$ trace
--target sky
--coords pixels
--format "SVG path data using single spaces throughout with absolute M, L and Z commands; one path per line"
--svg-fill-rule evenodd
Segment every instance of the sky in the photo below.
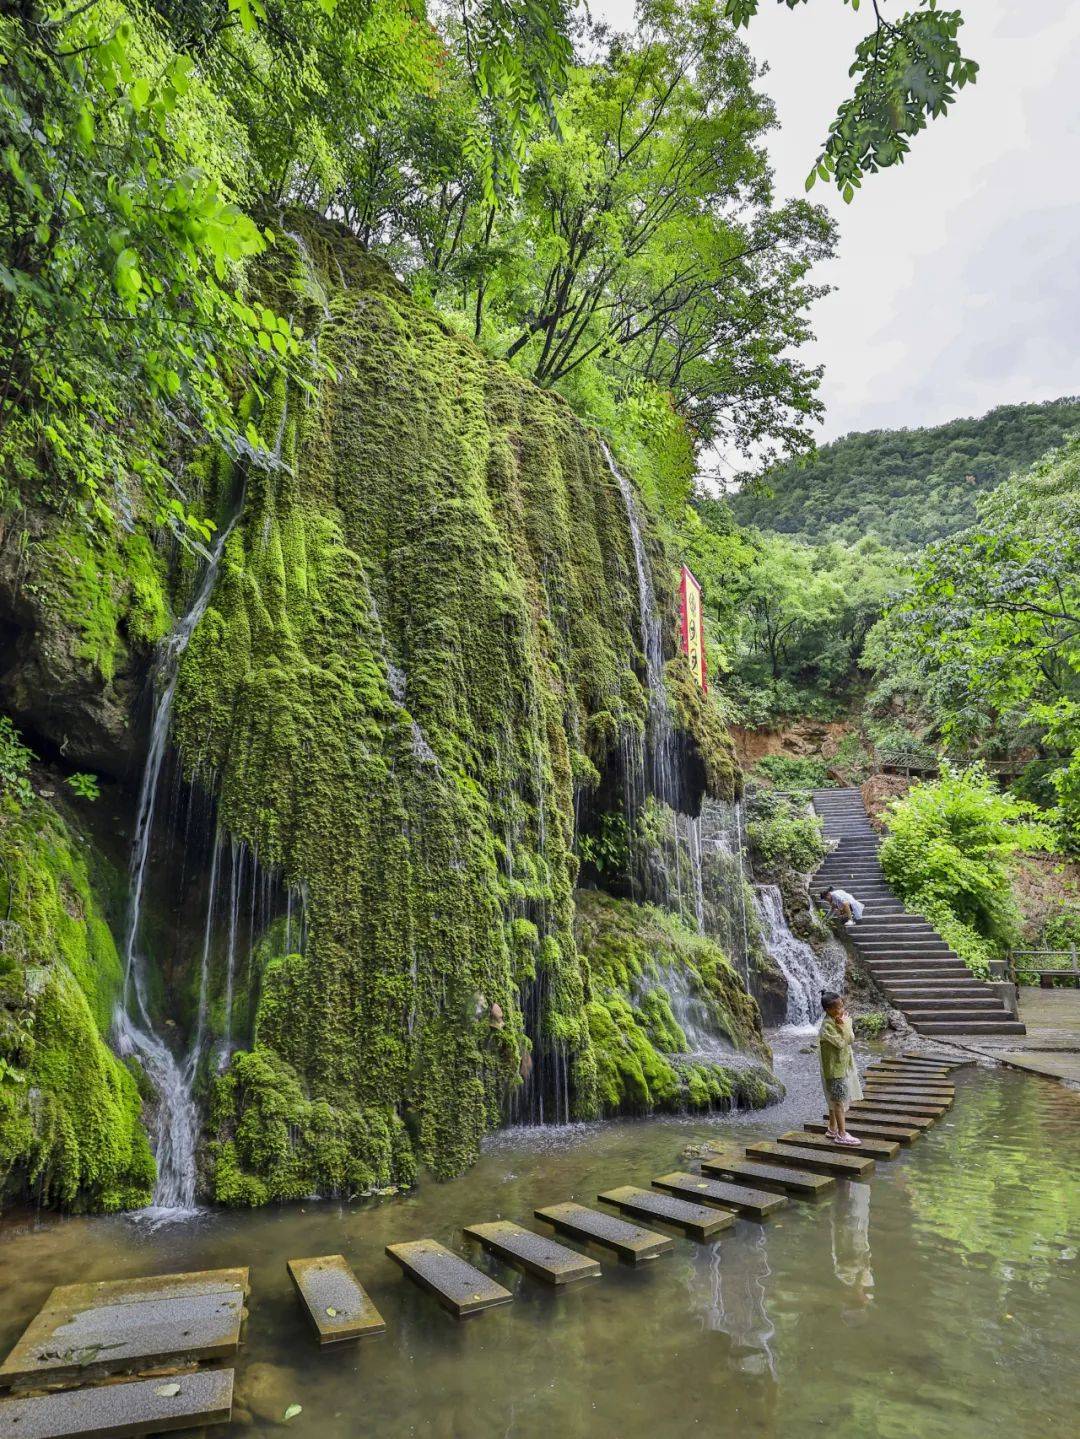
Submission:
M 854 430 L 932 425 L 1004 404 L 1080 394 L 1080 0 L 954 0 L 964 13 L 963 51 L 982 66 L 977 84 L 962 91 L 950 113 L 916 137 L 905 164 L 867 178 L 851 206 L 819 184 L 811 197 L 825 202 L 840 224 L 838 255 L 814 274 L 835 289 L 812 312 L 816 341 L 802 355 L 824 367 L 825 422 L 815 434 L 819 443 Z M 745 36 L 757 58 L 770 66 L 761 84 L 776 102 L 780 127 L 768 140 L 779 196 L 802 195 L 804 180 L 839 101 L 848 93 L 847 69 L 858 37 L 873 24 L 869 2 L 856 15 L 840 0 L 814 0 L 796 9 L 762 0 L 761 12 Z M 633 26 L 633 0 L 590 0 L 592 13 L 625 30 Z M 889 0 L 883 12 L 903 13 L 915 0 Z

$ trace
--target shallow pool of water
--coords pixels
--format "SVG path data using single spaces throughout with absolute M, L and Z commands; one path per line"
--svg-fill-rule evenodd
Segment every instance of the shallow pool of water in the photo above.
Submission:
M 679 1240 L 675 1251 L 638 1270 L 622 1267 L 599 1249 L 604 1276 L 558 1295 L 466 1244 L 461 1225 L 501 1216 L 529 1224 L 535 1206 L 572 1198 L 592 1204 L 599 1190 L 685 1166 L 681 1151 L 697 1138 L 730 1139 L 734 1151 L 752 1136 L 771 1135 L 820 1108 L 810 1060 L 790 1041 L 779 1057 L 792 1094 L 781 1108 L 735 1119 L 661 1120 L 501 1134 L 470 1173 L 444 1186 L 426 1182 L 413 1194 L 368 1205 L 323 1204 L 254 1213 L 211 1213 L 154 1231 L 127 1218 L 54 1220 L 10 1216 L 0 1232 L 0 1265 L 4 1278 L 0 1343 L 9 1348 L 56 1283 L 244 1263 L 251 1269 L 250 1316 L 238 1368 L 236 1433 L 330 1439 L 356 1435 L 624 1439 L 706 1435 L 789 1436 L 808 1431 L 862 1439 L 1043 1439 L 1075 1432 L 1080 1324 L 1080 1096 L 1053 1082 L 1006 1071 L 960 1070 L 954 1107 L 923 1141 L 861 1183 L 846 1183 L 817 1204 L 795 1203 L 764 1225 L 741 1220 L 714 1244 Z M 284 1272 L 286 1258 L 339 1251 L 348 1256 L 387 1322 L 388 1334 L 358 1347 L 319 1353 Z M 467 1254 L 515 1292 L 515 1302 L 462 1323 L 447 1315 L 382 1255 L 385 1243 L 427 1235 Z M 282 1415 L 294 1403 L 303 1411 L 285 1425 Z

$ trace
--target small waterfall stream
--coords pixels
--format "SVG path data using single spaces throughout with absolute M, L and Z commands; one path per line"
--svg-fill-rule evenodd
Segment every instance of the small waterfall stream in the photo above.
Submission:
M 192 1090 L 205 1026 L 206 985 L 213 908 L 220 847 L 216 842 L 205 940 L 197 1032 L 187 1057 L 180 1063 L 155 1028 L 149 1004 L 146 960 L 141 948 L 144 896 L 161 772 L 164 763 L 181 659 L 195 629 L 209 605 L 223 550 L 240 512 L 219 534 L 209 553 L 207 564 L 191 605 L 164 642 L 158 662 L 150 743 L 138 798 L 125 929 L 123 997 L 114 1014 L 115 1044 L 120 1055 L 137 1057 L 158 1098 L 154 1126 L 154 1148 L 158 1171 L 153 1197 L 153 1210 L 183 1213 L 194 1208 L 199 1117 Z
M 821 1015 L 820 997 L 823 990 L 841 988 L 843 963 L 842 952 L 838 965 L 823 961 L 810 945 L 793 934 L 787 925 L 780 888 L 773 884 L 761 884 L 754 887 L 755 902 L 766 948 L 780 970 L 787 984 L 787 1003 L 786 1026 L 799 1029 L 812 1029 Z

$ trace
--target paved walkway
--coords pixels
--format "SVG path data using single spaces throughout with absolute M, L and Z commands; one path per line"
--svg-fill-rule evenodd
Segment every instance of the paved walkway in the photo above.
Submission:
M 1027 1026 L 1027 1034 L 1020 1038 L 1008 1035 L 958 1036 L 949 1043 L 1014 1067 L 1061 1080 L 1080 1088 L 1080 989 L 1061 989 L 1046 990 L 1036 987 L 1025 987 L 1020 990 L 1020 1016 Z

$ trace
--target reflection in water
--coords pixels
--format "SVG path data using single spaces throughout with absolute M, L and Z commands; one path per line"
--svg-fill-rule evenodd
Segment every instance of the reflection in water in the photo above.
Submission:
M 871 1184 L 849 1182 L 842 1184 L 831 1214 L 832 1261 L 836 1278 L 851 1290 L 850 1300 L 857 1308 L 871 1303 L 874 1284 L 869 1233 L 871 1193 Z
M 771 1343 L 775 1332 L 766 1304 L 767 1284 L 770 1274 L 766 1231 L 762 1225 L 748 1225 L 739 1245 L 716 1242 L 706 1253 L 694 1272 L 691 1290 L 702 1311 L 705 1327 L 712 1331 L 726 1333 L 731 1339 L 733 1365 L 744 1373 L 777 1375 Z
M 815 1058 L 795 1043 L 779 1056 L 792 1095 L 774 1110 L 752 1115 L 661 1119 L 499 1135 L 470 1174 L 379 1203 L 305 1205 L 247 1213 L 213 1212 L 155 1233 L 121 1218 L 53 1220 L 32 1214 L 0 1220 L 0 1352 L 12 1344 L 55 1284 L 244 1263 L 251 1265 L 250 1317 L 237 1367 L 236 1439 L 277 1439 L 286 1407 L 300 1403 L 287 1439 L 353 1439 L 363 1432 L 395 1439 L 657 1439 L 729 1434 L 762 1439 L 827 1432 L 831 1439 L 1042 1439 L 1075 1430 L 1075 1398 L 1069 1387 L 1080 1345 L 1077 1221 L 1080 1210 L 1080 1096 L 1015 1072 L 961 1071 L 954 1108 L 921 1142 L 878 1167 L 868 1185 L 841 1186 L 819 1205 L 793 1202 L 762 1225 L 740 1220 L 713 1246 L 679 1240 L 674 1251 L 638 1269 L 621 1266 L 600 1249 L 603 1277 L 559 1294 L 469 1247 L 461 1226 L 503 1216 L 535 1227 L 533 1207 L 570 1199 L 596 1206 L 599 1191 L 688 1166 L 683 1148 L 706 1139 L 733 1147 L 781 1132 L 820 1107 Z M 348 1256 L 388 1324 L 384 1338 L 320 1353 L 295 1302 L 284 1264 L 288 1257 L 340 1252 Z M 385 1243 L 424 1235 L 439 1239 L 509 1285 L 516 1302 L 457 1324 L 385 1260 Z

